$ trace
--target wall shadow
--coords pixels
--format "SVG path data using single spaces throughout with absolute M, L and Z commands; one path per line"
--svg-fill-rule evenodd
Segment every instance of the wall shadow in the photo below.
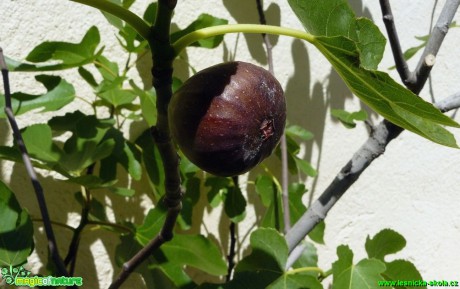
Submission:
M 223 0 L 224 5 L 228 11 L 236 21 L 238 23 L 255 24 L 259 24 L 259 16 L 257 10 L 256 1 L 245 1 Z M 261 34 L 244 34 L 247 43 L 247 47 L 251 55 L 251 57 L 261 64 L 266 65 L 267 63 L 267 58 L 264 44 L 261 40 Z M 281 21 L 281 13 L 280 8 L 276 3 L 271 3 L 265 11 L 265 15 L 267 24 L 280 26 Z M 270 35 L 269 37 L 273 47 L 277 44 L 279 36 Z
M 120 241 L 119 235 L 101 228 L 94 230 L 95 225 L 90 225 L 82 232 L 77 258 L 76 270 L 74 276 L 83 277 L 84 284 L 91 284 L 91 288 L 100 289 L 98 276 L 102 276 L 101 270 L 107 270 L 106 263 L 101 263 L 100 258 L 108 258 L 115 275 L 121 270 L 115 261 L 115 250 Z M 8 185 L 15 194 L 21 206 L 27 209 L 33 219 L 35 250 L 41 264 L 29 263 L 32 269 L 45 276 L 51 275 L 45 266 L 48 262 L 48 251 L 47 238 L 44 232 L 37 201 L 29 179 L 22 164 L 13 164 L 12 169 L 11 179 Z M 75 215 L 81 215 L 81 206 L 75 198 L 75 194 L 81 188 L 77 185 L 57 180 L 52 176 L 45 177 L 38 173 L 38 178 L 43 188 L 51 220 L 58 223 L 66 224 L 70 221 L 76 228 Z M 113 210 L 116 223 L 132 222 L 136 224 L 142 224 L 144 219 L 144 209 L 141 205 L 140 194 L 127 198 L 116 195 L 103 189 L 91 191 L 92 197 L 97 200 L 105 207 L 109 207 Z M 65 258 L 73 233 L 68 229 L 58 225 L 53 225 L 61 257 Z M 123 169 L 119 167 L 118 182 L 119 186 L 129 187 L 128 180 L 125 173 L 119 172 Z M 94 251 L 93 245 L 97 242 L 101 242 L 104 247 Z M 134 276 L 133 281 L 140 286 L 142 281 Z

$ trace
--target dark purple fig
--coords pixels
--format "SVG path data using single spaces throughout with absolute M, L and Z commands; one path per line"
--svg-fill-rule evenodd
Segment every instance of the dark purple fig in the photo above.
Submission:
M 282 89 L 279 83 L 269 72 L 262 68 L 245 62 L 229 62 L 210 67 L 199 72 L 187 80 L 173 96 L 169 108 L 169 121 L 173 139 L 183 152 L 192 162 L 205 171 L 220 176 L 232 176 L 244 173 L 250 170 L 271 154 L 279 142 L 285 128 L 286 110 L 285 101 Z

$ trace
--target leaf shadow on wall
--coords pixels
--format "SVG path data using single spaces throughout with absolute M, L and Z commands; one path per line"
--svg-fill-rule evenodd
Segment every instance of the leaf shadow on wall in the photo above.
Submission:
M 76 268 L 74 276 L 83 277 L 83 282 L 95 289 L 107 287 L 111 280 L 103 280 L 108 283 L 101 287 L 98 278 L 105 269 L 113 268 L 115 275 L 121 270 L 115 261 L 115 251 L 119 241 L 119 234 L 100 228 L 94 231 L 95 226 L 88 225 L 81 234 L 81 239 L 78 250 Z M 25 167 L 21 164 L 14 164 L 9 185 L 15 194 L 21 206 L 27 209 L 33 219 L 35 250 L 39 260 L 29 259 L 28 265 L 31 270 L 45 276 L 51 275 L 45 264 L 49 264 L 47 238 L 43 229 L 43 223 L 35 219 L 42 219 L 29 177 L 24 173 Z M 44 177 L 39 174 L 38 178 L 43 187 L 48 209 L 52 221 L 64 224 L 70 223 L 75 228 L 78 224 L 79 219 L 73 216 L 81 214 L 81 205 L 76 201 L 75 194 L 79 189 L 78 185 L 58 181 L 51 176 Z M 106 207 L 112 207 L 117 224 L 129 220 L 136 224 L 142 224 L 144 216 L 138 194 L 129 198 L 124 198 L 104 190 L 92 190 L 92 196 Z M 56 238 L 62 258 L 66 257 L 72 237 L 72 232 L 67 228 L 57 225 L 53 225 Z M 128 186 L 125 174 L 118 174 L 119 186 Z M 137 276 L 131 279 L 136 284 L 135 288 L 144 288 L 143 281 Z M 101 258 L 108 258 L 110 265 L 105 262 L 101 262 Z
M 327 112 L 330 103 L 323 92 L 324 90 L 322 82 L 315 82 L 311 91 L 311 79 L 315 77 L 312 73 L 316 69 L 310 65 L 309 54 L 305 42 L 296 39 L 292 44 L 291 52 L 294 64 L 295 73 L 289 80 L 286 86 L 286 93 L 288 113 L 288 118 L 291 124 L 298 125 L 313 133 L 313 140 L 305 143 L 305 154 L 303 159 L 310 162 L 317 171 L 321 171 L 319 166 L 321 161 L 324 132 Z M 312 187 L 308 188 L 311 196 L 313 195 L 317 178 L 315 178 Z M 317 150 L 317 156 L 315 160 L 313 159 L 314 145 Z
M 224 5 L 228 11 L 236 21 L 237 23 L 252 24 L 259 24 L 259 16 L 257 10 L 256 1 L 245 1 L 223 0 Z M 265 47 L 260 34 L 244 34 L 251 57 L 261 64 L 265 65 L 268 63 L 266 53 Z M 271 3 L 265 11 L 266 23 L 270 25 L 280 26 L 281 20 L 281 13 L 280 8 L 276 3 Z M 270 42 L 274 47 L 277 43 L 280 36 L 273 35 L 269 35 Z

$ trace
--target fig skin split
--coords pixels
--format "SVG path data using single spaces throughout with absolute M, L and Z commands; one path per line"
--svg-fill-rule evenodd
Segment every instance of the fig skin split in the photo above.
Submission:
M 270 72 L 258 66 L 243 62 L 227 62 L 204 69 L 188 79 L 172 97 L 169 107 L 169 120 L 172 138 L 189 160 L 205 171 L 218 176 L 233 176 L 245 173 L 254 167 L 271 154 L 279 142 L 284 130 L 286 118 L 286 106 L 282 87 Z

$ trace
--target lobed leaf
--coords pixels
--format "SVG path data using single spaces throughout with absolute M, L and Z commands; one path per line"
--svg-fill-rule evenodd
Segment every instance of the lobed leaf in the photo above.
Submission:
M 33 63 L 22 63 L 9 58 L 6 59 L 8 67 L 10 71 L 43 71 L 62 70 L 82 66 L 86 64 L 94 62 L 97 57 L 102 53 L 102 49 L 96 51 L 97 48 L 100 42 L 100 36 L 97 27 L 93 26 L 87 32 L 82 39 L 80 43 L 56 42 L 44 42 L 35 47 L 27 56 L 26 60 Z
M 284 270 L 288 255 L 288 248 L 284 237 L 275 230 L 270 228 L 259 228 L 251 234 L 250 240 L 251 250 L 252 248 L 251 254 L 243 259 L 236 267 L 236 272 L 251 271 L 259 271 L 263 270 L 274 272 L 272 273 L 281 275 Z
M 351 113 L 344 110 L 338 109 L 332 109 L 331 111 L 331 115 L 336 118 L 347 128 L 352 128 L 356 127 L 356 123 L 354 122 L 355 120 L 359 121 L 363 121 L 367 119 L 368 117 L 367 113 L 365 110 L 361 110 L 356 112 L 351 112 Z
M 333 282 L 332 289 L 369 289 L 373 288 L 375 289 L 379 288 L 378 281 L 384 280 L 381 275 L 386 269 L 384 264 L 380 261 L 376 259 L 364 259 L 356 264 L 353 264 L 353 252 L 348 247 L 341 245 L 337 249 L 338 260 L 332 264 L 333 278 Z
M 311 276 L 304 274 L 284 274 L 274 282 L 267 287 L 267 289 L 308 289 L 323 289 L 323 287 L 316 277 Z
M 22 137 L 30 155 L 30 156 L 43 162 L 47 163 L 51 166 L 58 165 L 64 154 L 61 148 L 60 148 L 53 142 L 52 137 L 52 133 L 51 129 L 48 125 L 44 124 L 36 124 L 25 128 L 22 132 Z
M 178 265 L 187 265 L 201 270 L 209 274 L 217 276 L 224 275 L 227 273 L 227 265 L 218 247 L 208 239 L 201 235 L 181 235 L 177 234 L 171 241 L 164 244 L 161 248 L 168 261 Z
M 452 134 L 440 125 L 460 127 L 460 125 L 442 113 L 431 104 L 426 102 L 410 91 L 401 86 L 385 73 L 363 69 L 359 65 L 359 57 L 357 48 L 354 42 L 343 37 L 334 37 L 330 38 L 322 37 L 317 37 L 313 43 L 326 57 L 345 82 L 352 92 L 356 95 L 366 104 L 387 119 L 397 125 L 420 135 L 437 143 L 451 147 L 457 147 L 455 139 Z
M 385 44 L 384 38 L 376 26 L 369 20 L 361 18 L 356 18 L 353 12 L 345 0 L 324 0 L 321 5 L 317 5 L 317 1 L 311 0 L 289 0 L 290 5 L 306 29 L 315 36 L 311 41 L 329 61 L 353 93 L 371 108 L 393 123 L 437 143 L 451 147 L 457 147 L 455 139 L 451 133 L 442 127 L 442 125 L 460 127 L 456 122 L 444 115 L 432 105 L 424 101 L 414 94 L 397 83 L 385 73 L 375 70 L 382 57 Z
M 375 258 L 384 261 L 385 256 L 398 252 L 404 248 L 406 244 L 406 241 L 404 237 L 395 231 L 390 229 L 384 229 L 377 233 L 373 238 L 367 237 L 365 245 L 365 248 L 369 258 Z
M 11 95 L 12 99 L 11 100 L 12 108 L 15 115 L 20 115 L 34 109 L 41 108 L 40 112 L 55 111 L 60 109 L 74 100 L 75 96 L 75 91 L 72 85 L 60 77 L 47 75 L 38 75 L 34 78 L 46 87 L 47 93 L 40 95 L 34 95 L 18 92 Z M 0 93 L 0 108 L 5 106 L 5 97 Z M 0 118 L 5 118 L 5 113 L 3 108 L 0 112 Z
M 386 264 L 387 270 L 382 274 L 385 279 L 389 281 L 408 280 L 423 280 L 423 278 L 413 263 L 405 260 L 395 260 Z M 412 286 L 407 286 L 402 285 L 397 288 L 415 288 Z M 427 289 L 427 286 L 417 286 L 417 289 L 423 289 L 421 288 Z
M 305 129 L 300 126 L 296 125 L 290 125 L 285 129 L 285 133 L 290 136 L 293 137 L 297 137 L 305 141 L 310 140 L 313 138 L 313 134 L 309 131 Z
M 339 36 L 343 36 L 355 42 L 360 52 L 359 56 L 360 62 L 360 66 L 367 69 L 376 69 L 383 56 L 386 40 L 376 25 L 372 23 L 369 19 L 361 18 L 356 18 L 354 13 L 346 0 L 324 0 L 319 6 L 316 0 L 288 0 L 289 4 L 307 31 L 316 36 L 332 37 Z
M 379 259 L 385 263 L 386 269 L 381 275 L 388 281 L 409 280 L 424 280 L 414 264 L 406 260 L 395 260 L 391 262 L 385 262 L 385 258 L 387 255 L 397 253 L 405 247 L 406 241 L 404 237 L 395 231 L 388 229 L 384 229 L 377 233 L 373 238 L 367 237 L 365 245 L 366 251 L 369 257 Z M 401 286 L 401 288 L 410 288 L 405 286 Z

